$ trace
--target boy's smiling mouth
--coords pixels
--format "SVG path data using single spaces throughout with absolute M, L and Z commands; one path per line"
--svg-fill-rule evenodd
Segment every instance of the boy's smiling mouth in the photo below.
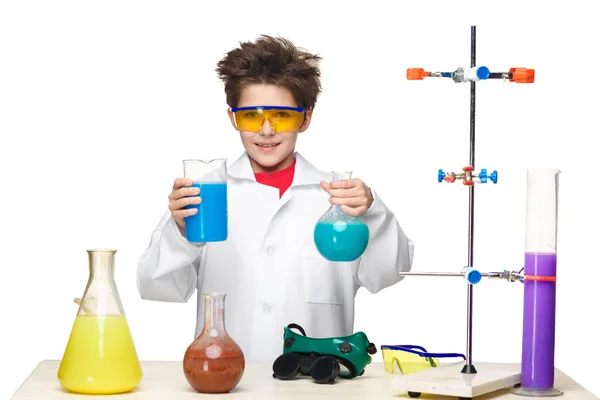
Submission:
M 261 150 L 266 151 L 270 151 L 276 148 L 280 143 L 256 143 L 256 144 Z

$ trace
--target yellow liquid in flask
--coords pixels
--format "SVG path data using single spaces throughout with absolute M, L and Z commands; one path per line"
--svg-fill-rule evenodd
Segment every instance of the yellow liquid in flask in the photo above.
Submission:
M 108 316 L 95 316 L 81 315 L 76 318 L 58 373 L 59 382 L 68 391 L 84 394 L 112 394 L 128 392 L 137 387 L 142 380 L 142 371 L 126 318 L 122 315 Z

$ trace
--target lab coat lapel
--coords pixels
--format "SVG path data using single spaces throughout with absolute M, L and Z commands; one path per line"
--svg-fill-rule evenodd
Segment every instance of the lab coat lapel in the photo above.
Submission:
M 331 178 L 331 176 L 320 172 L 299 153 L 297 151 L 295 154 L 296 163 L 293 181 L 290 187 L 282 196 L 276 205 L 276 212 L 280 210 L 293 196 L 294 190 L 299 187 L 309 185 L 318 186 L 322 180 L 326 180 Z
M 275 205 L 277 210 L 287 203 L 292 196 L 293 190 L 287 190 L 280 200 L 277 195 L 278 189 L 257 183 L 253 172 L 251 166 L 248 154 L 245 151 L 228 169 L 229 177 L 239 182 L 244 182 L 247 184 L 252 184 L 256 190 L 253 194 L 258 194 L 271 205 Z M 319 185 L 322 180 L 331 181 L 331 174 L 323 173 L 319 171 L 300 154 L 296 151 L 295 155 L 296 163 L 294 174 L 294 178 L 290 189 L 300 186 L 311 185 Z
M 234 238 L 235 244 L 242 260 L 247 260 L 250 266 L 254 264 L 262 246 L 263 239 L 268 229 L 274 210 L 273 193 L 268 193 L 269 189 L 276 190 L 275 188 L 266 188 L 256 182 L 247 153 L 245 153 L 228 168 L 228 172 L 230 192 L 228 198 L 230 205 L 229 209 L 231 237 Z
M 312 185 L 319 185 L 322 180 L 328 181 L 331 180 L 332 175 L 330 174 L 324 173 L 318 170 L 301 155 L 300 153 L 296 152 L 295 155 L 296 161 L 296 165 L 294 179 L 291 187 L 297 186 Z
M 296 163 L 293 182 L 290 188 L 279 199 L 279 189 L 257 183 L 247 153 L 243 153 L 228 169 L 228 173 L 230 181 L 230 187 L 229 201 L 231 205 L 229 212 L 232 223 L 230 223 L 231 235 L 236 238 L 236 245 L 243 258 L 247 257 L 251 261 L 258 257 L 263 245 L 263 241 L 267 234 L 270 226 L 277 214 L 293 197 L 294 190 L 302 186 L 311 185 L 319 185 L 320 181 L 330 179 L 330 175 L 320 172 L 298 153 L 295 153 Z

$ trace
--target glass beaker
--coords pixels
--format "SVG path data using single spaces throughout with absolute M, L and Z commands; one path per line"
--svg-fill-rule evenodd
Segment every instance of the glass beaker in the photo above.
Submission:
M 196 243 L 225 241 L 228 236 L 228 213 L 227 190 L 227 170 L 226 163 L 227 159 L 197 160 L 183 160 L 184 168 L 184 177 L 193 180 L 193 186 L 200 189 L 201 204 L 187 205 L 185 208 L 197 208 L 198 212 L 194 215 L 185 218 L 186 240 Z
M 138 386 L 142 378 L 142 371 L 114 278 L 114 268 L 115 250 L 105 249 L 88 250 L 89 268 L 89 278 L 82 298 L 74 301 L 80 305 L 58 372 L 59 383 L 68 391 L 83 394 L 117 394 L 131 391 Z
M 549 397 L 563 395 L 561 391 L 554 389 L 555 319 L 556 301 L 557 251 L 558 183 L 558 178 L 561 171 L 554 169 L 529 169 L 527 173 L 526 223 L 524 299 L 521 378 L 521 387 L 512 390 L 514 394 L 531 397 Z
M 197 391 L 201 393 L 227 393 L 237 386 L 243 375 L 245 367 L 245 360 L 244 355 L 240 347 L 228 334 L 225 327 L 224 306 L 226 294 L 222 293 L 204 293 L 204 327 L 199 336 L 190 344 L 185 353 L 183 363 L 184 373 L 189 384 Z
M 335 262 L 349 262 L 358 259 L 363 253 L 368 245 L 369 237 L 369 229 L 362 217 L 352 216 L 344 212 L 340 206 L 332 204 L 326 213 L 317 222 L 314 229 L 314 242 L 319 252 L 325 259 Z M 333 177 L 333 181 L 351 179 L 352 171 L 332 171 Z

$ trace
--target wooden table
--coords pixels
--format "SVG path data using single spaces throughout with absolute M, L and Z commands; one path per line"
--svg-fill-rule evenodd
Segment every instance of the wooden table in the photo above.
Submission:
M 183 374 L 181 362 L 171 361 L 142 361 L 144 377 L 139 387 L 134 391 L 123 395 L 101 396 L 86 396 L 69 394 L 62 389 L 57 379 L 58 360 L 45 360 L 40 363 L 11 398 L 15 400 L 29 400 L 38 399 L 42 400 L 67 399 L 74 400 L 87 397 L 95 399 L 139 399 L 152 400 L 156 399 L 167 400 L 208 398 L 229 399 L 258 399 L 262 400 L 279 399 L 308 399 L 312 400 L 341 399 L 347 400 L 358 399 L 397 399 L 410 398 L 406 393 L 398 394 L 393 388 L 394 379 L 402 379 L 402 375 L 390 375 L 385 372 L 381 363 L 373 363 L 367 367 L 363 376 L 350 380 L 339 379 L 332 385 L 322 385 L 314 383 L 310 377 L 301 377 L 293 381 L 283 381 L 272 378 L 272 365 L 247 365 L 244 375 L 239 385 L 228 394 L 214 395 L 199 394 L 189 386 Z M 555 387 L 565 393 L 559 399 L 575 399 L 580 400 L 599 399 L 563 373 L 556 369 Z M 476 400 L 493 399 L 526 399 L 509 393 L 508 389 L 477 397 Z M 424 395 L 420 399 L 457 399 L 454 397 Z

